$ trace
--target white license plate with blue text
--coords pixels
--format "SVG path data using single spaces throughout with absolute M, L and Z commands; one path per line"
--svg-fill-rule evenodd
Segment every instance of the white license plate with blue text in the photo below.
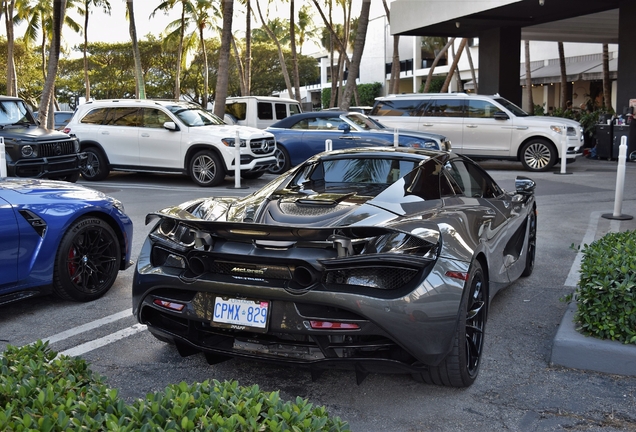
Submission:
M 230 298 L 216 297 L 215 302 L 213 316 L 213 323 L 220 324 L 224 324 L 231 327 L 238 326 L 242 326 L 260 329 L 265 329 L 267 325 L 267 319 L 269 307 L 269 302 L 265 301 Z

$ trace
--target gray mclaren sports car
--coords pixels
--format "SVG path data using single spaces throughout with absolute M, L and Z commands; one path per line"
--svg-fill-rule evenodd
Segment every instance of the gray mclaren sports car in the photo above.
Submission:
M 394 148 L 359 148 L 319 154 L 278 177 L 260 190 L 244 198 L 202 198 L 149 214 L 146 223 L 154 223 L 137 261 L 133 289 L 134 316 L 158 339 L 175 345 L 182 356 L 203 352 L 210 365 L 233 357 L 304 366 L 316 377 L 326 368 L 348 368 L 354 370 L 360 383 L 369 372 L 405 372 L 424 382 L 456 387 L 470 386 L 478 375 L 490 300 L 501 289 L 533 271 L 536 241 L 536 207 L 533 180 L 518 176 L 514 193 L 501 189 L 487 173 L 469 159 L 449 152 Z

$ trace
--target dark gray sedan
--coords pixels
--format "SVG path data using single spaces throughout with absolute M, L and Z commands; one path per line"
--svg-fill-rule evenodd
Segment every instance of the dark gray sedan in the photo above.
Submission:
M 370 372 L 403 371 L 424 382 L 457 387 L 470 386 L 478 374 L 490 301 L 499 290 L 533 271 L 536 239 L 536 207 L 533 181 L 519 176 L 514 193 L 502 190 L 485 171 L 468 159 L 448 152 L 393 148 L 361 148 L 318 154 L 274 180 L 260 190 L 244 198 L 201 198 L 153 213 L 146 219 L 154 224 L 138 258 L 133 287 L 133 312 L 156 338 L 175 345 L 183 356 L 203 351 L 210 364 L 234 357 L 305 366 L 315 374 L 324 368 L 351 368 L 360 381 Z

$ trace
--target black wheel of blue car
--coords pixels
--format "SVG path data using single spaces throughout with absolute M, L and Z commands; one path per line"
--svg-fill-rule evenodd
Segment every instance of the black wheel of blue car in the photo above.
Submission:
M 285 148 L 279 145 L 276 150 L 275 153 L 276 160 L 276 164 L 271 167 L 268 171 L 273 174 L 281 174 L 285 172 L 290 169 L 291 165 L 290 158 L 289 154 Z
M 206 149 L 195 154 L 190 161 L 189 171 L 191 179 L 200 186 L 207 187 L 219 185 L 225 178 L 225 171 L 218 156 L 214 153 Z
M 431 384 L 455 387 L 468 387 L 474 382 L 478 374 L 484 341 L 484 334 L 487 315 L 488 284 L 487 279 L 479 262 L 474 261 L 466 287 L 468 291 L 460 306 L 460 314 L 452 349 L 445 359 L 437 366 L 431 366 L 427 371 L 415 376 L 415 379 Z
M 521 276 L 526 277 L 531 275 L 533 271 L 535 261 L 536 249 L 537 220 L 536 217 L 536 209 L 533 209 L 528 217 L 529 232 L 528 233 L 528 243 L 526 251 L 526 262 L 524 270 Z
M 55 293 L 64 299 L 78 301 L 90 301 L 98 298 L 105 294 L 112 286 L 117 276 L 121 259 L 121 250 L 117 236 L 111 226 L 102 219 L 94 217 L 84 217 L 73 223 L 68 229 L 60 242 L 55 261 L 53 286 Z
M 89 147 L 84 150 L 87 157 L 85 164 L 81 172 L 83 178 L 88 181 L 99 181 L 104 179 L 108 176 L 110 171 L 106 157 L 102 151 L 95 147 Z

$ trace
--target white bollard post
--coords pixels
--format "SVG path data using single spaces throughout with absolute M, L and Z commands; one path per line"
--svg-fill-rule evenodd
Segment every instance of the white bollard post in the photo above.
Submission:
M 395 148 L 399 147 L 399 133 L 397 128 L 395 128 L 394 131 L 394 146 Z
M 603 214 L 602 217 L 607 219 L 628 220 L 633 219 L 633 216 L 621 214 L 622 210 L 622 204 L 624 189 L 626 166 L 627 144 L 627 137 L 623 136 L 621 139 L 621 143 L 619 147 L 617 174 L 614 210 L 613 214 Z
M 241 188 L 240 164 L 240 150 L 241 146 L 240 137 L 238 129 L 237 128 L 236 133 L 234 146 L 235 148 L 235 188 Z
M 7 173 L 6 158 L 5 149 L 4 138 L 0 136 L 0 178 L 5 178 L 7 177 Z
M 325 151 L 331 151 L 333 150 L 332 141 L 331 139 L 327 139 L 325 142 Z
M 566 174 L 567 148 L 567 126 L 563 126 L 563 133 L 561 149 L 561 161 L 560 174 Z

